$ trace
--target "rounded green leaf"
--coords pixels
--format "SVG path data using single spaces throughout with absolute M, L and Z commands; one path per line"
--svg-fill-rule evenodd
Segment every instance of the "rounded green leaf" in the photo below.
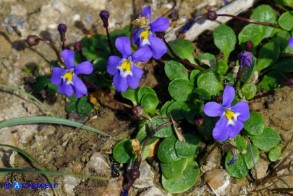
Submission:
M 293 72 L 293 59 L 291 58 L 285 58 L 287 59 L 283 59 L 277 62 L 272 68 L 274 70 L 281 72 Z
M 160 110 L 160 112 L 162 116 L 167 115 L 167 108 L 170 107 L 168 106 L 174 102 L 172 101 L 166 101 L 163 105 Z
M 216 28 L 213 33 L 214 41 L 215 44 L 220 51 L 224 54 L 224 58 L 227 63 L 227 61 L 228 59 L 230 54 L 234 49 L 237 41 L 235 33 L 233 29 L 226 25 L 222 24 Z
M 197 76 L 198 76 L 201 71 L 200 71 L 196 69 L 195 69 L 191 71 L 189 78 L 190 82 L 194 85 L 197 85 L 195 84 L 196 80 Z
M 144 109 L 148 114 L 153 115 L 156 113 L 156 107 L 158 106 L 159 102 L 158 98 L 156 98 L 158 97 L 152 94 L 146 94 L 142 97 L 141 102 L 141 107 L 142 105 Z
M 257 46 L 262 41 L 263 37 L 263 28 L 260 26 L 262 25 L 250 24 L 244 27 L 238 35 L 239 43 L 240 45 L 244 45 L 247 41 L 252 41 L 254 46 Z
M 288 11 L 284 13 L 279 17 L 278 22 L 280 26 L 284 29 L 288 31 L 291 31 L 293 28 L 293 22 L 292 24 L 293 18 L 293 13 L 292 11 Z
M 274 129 L 270 128 L 264 128 L 263 133 L 259 135 L 253 136 L 251 136 L 251 139 L 254 145 L 260 149 L 265 151 L 269 151 L 270 150 L 276 146 L 280 143 L 281 139 L 279 135 Z
M 227 63 L 223 60 L 219 60 L 221 61 L 218 61 L 216 68 L 216 72 L 221 75 L 225 75 L 228 70 L 228 68 L 229 68 Z
M 132 159 L 134 159 L 135 155 L 135 154 L 132 148 L 131 140 L 127 139 L 123 139 L 125 140 L 122 140 L 114 147 L 113 152 L 113 156 L 116 161 L 123 164 L 128 162 Z
M 262 80 L 258 85 L 258 87 L 263 89 L 267 91 L 271 90 L 276 87 L 277 87 L 278 84 L 286 79 L 286 77 L 282 72 L 276 71 L 272 71 L 265 75 Z M 293 61 L 292 62 L 293 64 Z
M 92 111 L 93 107 L 93 105 L 88 101 L 86 97 L 84 97 L 80 99 L 77 104 L 77 112 L 80 117 L 85 117 L 90 115 Z
M 225 159 L 225 167 L 228 173 L 232 176 L 236 178 L 243 178 L 248 174 L 248 170 L 246 166 L 245 162 L 242 156 L 240 155 L 238 155 L 237 160 L 232 164 L 228 166 L 227 163 L 228 163 L 232 160 L 233 156 L 231 152 L 228 152 Z
M 169 137 L 171 136 L 173 132 L 172 127 L 170 124 L 169 126 L 165 126 L 161 128 L 161 129 L 156 132 L 154 136 L 156 137 L 163 138 Z M 156 117 L 152 118 L 152 123 L 154 127 L 158 127 L 162 125 L 167 122 L 169 122 L 169 119 L 167 118 Z
M 198 78 L 197 83 L 198 87 L 205 90 L 212 96 L 216 95 L 220 92 L 219 91 L 223 90 L 223 86 L 222 84 L 215 73 L 211 71 L 201 74 Z
M 128 88 L 126 91 L 121 93 L 122 97 L 129 100 L 133 103 L 134 106 L 138 105 L 137 95 L 137 91 L 131 88 Z
M 249 144 L 251 145 L 248 145 L 246 149 L 246 153 L 242 155 L 243 158 L 245 162 L 247 169 L 252 169 L 257 162 L 258 162 L 259 158 L 259 152 L 258 148 L 257 148 L 253 145 Z
M 137 99 L 139 103 L 141 103 L 143 96 L 147 94 L 151 94 L 155 96 L 157 96 L 155 91 L 152 89 L 148 87 L 140 87 L 137 93 Z
M 189 97 L 192 92 L 193 88 L 194 88 L 192 84 L 187 80 L 183 79 L 176 79 L 172 81 L 171 81 L 168 87 L 168 90 L 171 96 L 177 101 L 186 101 Z
M 160 164 L 163 176 L 168 179 L 172 178 L 176 178 L 178 177 L 182 174 L 186 167 L 188 159 L 180 159 L 180 160 L 169 163 L 162 163 Z
M 184 59 L 186 59 L 190 61 L 191 63 L 195 63 L 194 59 L 194 55 L 193 55 L 195 48 L 192 42 L 188 40 L 182 39 L 176 39 L 176 40 L 168 42 L 168 43 L 172 49 L 175 53 L 175 54 Z M 168 54 L 172 56 L 172 55 L 169 51 Z
M 243 85 L 241 89 L 241 92 L 244 97 L 248 100 L 252 99 L 256 94 L 257 90 L 257 88 L 255 84 L 251 84 L 247 83 Z
M 180 63 L 176 61 L 171 61 L 173 60 L 169 61 L 165 64 L 164 69 L 167 76 L 170 80 L 173 80 L 179 78 L 188 80 L 188 70 Z
M 200 140 L 195 134 L 187 133 L 189 134 L 184 134 L 186 141 L 179 141 L 179 140 L 175 143 L 175 147 L 176 153 L 179 157 L 184 158 L 194 157 L 198 153 L 198 149 L 200 144 Z
M 184 117 L 184 110 L 186 106 L 186 103 L 184 102 L 176 101 L 172 103 L 171 103 L 167 109 L 167 115 L 173 114 L 172 115 L 172 117 L 176 120 L 180 120 L 184 119 L 185 115 Z
M 246 121 L 244 123 L 244 128 L 246 132 L 250 135 L 259 135 L 263 133 L 264 127 L 264 117 L 260 114 L 255 112 L 251 112 L 250 114 L 250 118 Z
M 278 160 L 280 157 L 282 153 L 282 149 L 280 145 L 277 146 L 271 149 L 268 155 L 268 156 L 270 160 L 270 161 L 274 162 Z
M 234 140 L 236 145 L 237 149 L 241 152 L 245 150 L 246 150 L 247 147 L 247 143 L 245 138 L 239 135 L 237 135 Z
M 196 182 L 200 172 L 199 168 L 196 162 L 192 160 L 188 160 L 189 163 L 188 164 L 182 174 L 176 178 L 172 178 L 168 179 L 164 177 L 164 174 L 162 177 L 162 184 L 164 188 L 165 189 L 169 192 L 173 194 L 177 193 L 181 193 L 186 191 L 192 187 Z
M 260 50 L 257 61 L 256 66 L 256 70 L 259 72 L 264 69 L 275 63 L 279 58 L 281 52 L 279 42 L 276 40 L 272 40 L 265 44 Z
M 217 62 L 216 57 L 212 54 L 208 53 L 204 53 L 198 56 L 198 60 L 203 64 L 213 68 L 215 67 Z
M 160 143 L 158 150 L 158 157 L 161 162 L 165 163 L 169 163 L 180 160 L 181 158 L 177 156 L 175 149 L 175 144 L 177 140 L 174 135 L 170 137 L 166 138 Z
M 293 1 L 291 0 L 275 0 L 275 2 L 282 5 L 291 7 L 292 9 L 293 7 Z

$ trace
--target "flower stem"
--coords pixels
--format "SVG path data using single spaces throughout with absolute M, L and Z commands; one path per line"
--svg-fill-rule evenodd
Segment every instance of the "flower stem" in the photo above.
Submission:
M 42 41 L 50 46 L 54 51 L 57 57 L 59 62 L 64 65 L 65 65 L 65 64 L 62 58 L 61 57 L 61 56 L 58 50 L 55 46 L 52 41 L 48 40 L 49 39 L 41 38 L 39 36 L 39 40 Z
M 113 56 L 114 52 L 113 47 L 111 43 L 109 31 L 108 27 L 105 27 L 106 32 L 107 36 L 107 40 L 110 50 L 110 51 Z

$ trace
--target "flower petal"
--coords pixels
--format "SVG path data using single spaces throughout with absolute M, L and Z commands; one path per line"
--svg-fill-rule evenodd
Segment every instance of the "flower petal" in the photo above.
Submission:
M 107 71 L 109 74 L 114 75 L 118 72 L 117 66 L 118 67 L 120 65 L 120 61 L 122 60 L 120 57 L 116 56 L 110 56 L 108 60 Z
M 239 102 L 232 107 L 231 108 L 232 111 L 236 113 L 239 113 L 239 117 L 238 115 L 237 120 L 244 122 L 244 121 L 248 120 L 250 116 L 249 107 L 248 103 L 244 101 L 240 101 L 242 102 Z
M 293 48 L 293 36 L 289 38 L 288 44 L 290 48 Z
M 132 77 L 134 76 L 129 76 L 128 78 L 127 76 L 127 80 L 129 87 L 131 87 L 132 89 L 136 89 L 138 87 L 140 80 L 140 78 Z
M 229 125 L 228 127 L 228 131 L 229 135 L 231 138 L 235 138 L 240 132 L 243 128 L 243 126 L 244 126 L 242 122 L 238 121 L 234 121 L 234 124 L 233 125 Z
M 115 44 L 116 47 L 121 54 L 122 54 L 123 58 L 127 58 L 128 56 L 132 54 L 130 40 L 128 37 L 120 37 L 116 39 Z
M 64 94 L 68 97 L 70 97 L 73 93 L 74 92 L 73 89 L 72 85 L 68 84 L 65 83 L 67 82 L 63 82 L 62 85 L 58 86 L 57 91 L 62 94 Z
M 135 65 L 132 65 L 131 72 L 132 70 L 133 77 L 134 77 L 140 80 L 144 72 L 143 71 L 143 70 Z
M 153 35 L 150 35 L 149 37 L 150 47 L 152 51 L 153 55 L 153 58 L 158 59 L 159 59 L 166 53 L 167 53 L 168 50 L 166 44 L 159 38 Z
M 149 60 L 152 56 L 152 52 L 149 46 L 147 45 L 144 46 L 139 48 L 132 56 L 132 60 L 134 63 L 137 62 L 144 62 Z
M 61 54 L 62 58 L 66 65 L 68 69 L 69 69 L 74 66 L 74 51 L 66 49 L 64 50 L 63 50 Z
M 66 73 L 66 69 L 63 69 L 58 67 L 54 67 L 52 71 L 51 79 L 51 83 L 55 85 L 61 85 L 62 81 L 62 78 L 61 77 Z
M 224 111 L 223 110 L 222 105 L 218 104 L 220 103 L 213 102 L 209 102 L 207 103 L 203 106 L 203 110 L 206 115 L 211 117 L 215 117 L 220 116 L 222 115 Z
M 128 77 L 121 77 L 119 73 L 117 73 L 116 75 L 115 73 L 113 80 L 113 84 L 118 92 L 122 92 L 126 91 L 128 87 L 127 78 Z
M 87 75 L 92 73 L 93 71 L 93 63 L 92 65 L 89 61 L 85 61 L 83 62 L 78 65 L 74 67 L 74 73 L 77 75 L 81 74 L 85 74 Z
M 152 20 L 152 15 L 151 6 L 147 6 L 143 8 L 141 14 L 143 17 L 148 17 L 150 23 Z
M 162 32 L 166 31 L 169 27 L 170 23 L 168 18 L 162 17 L 157 18 L 154 22 L 153 22 L 150 24 L 151 30 L 153 33 L 156 32 Z
M 132 40 L 134 44 L 136 44 L 139 48 L 140 44 L 141 41 L 139 36 L 140 34 L 143 30 L 144 29 L 135 29 L 133 32 L 132 36 Z
M 225 107 L 230 108 L 233 100 L 235 96 L 235 89 L 232 87 L 228 85 L 227 85 L 224 90 L 223 95 L 223 105 L 222 103 L 223 107 Z
M 76 98 L 79 98 L 87 94 L 87 92 L 88 92 L 86 87 L 82 80 L 80 79 L 76 76 L 74 76 L 73 79 L 73 85 L 74 91 Z
M 221 142 L 226 141 L 229 137 L 228 123 L 228 122 L 225 116 L 222 116 L 216 124 L 213 130 L 212 135 L 214 139 Z

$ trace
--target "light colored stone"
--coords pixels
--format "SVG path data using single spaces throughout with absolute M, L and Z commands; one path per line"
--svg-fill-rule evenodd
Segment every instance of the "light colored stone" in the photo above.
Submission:
M 229 174 L 223 169 L 215 169 L 210 171 L 205 174 L 205 180 L 213 192 L 217 195 L 226 195 L 227 193 L 228 186 L 231 184 Z
M 74 195 L 74 190 L 73 190 L 78 184 L 79 186 L 80 181 L 81 180 L 72 176 L 65 176 L 63 181 L 64 185 L 63 186 L 64 190 L 69 196 Z
M 169 193 L 164 193 L 163 191 L 156 187 L 152 187 L 144 191 L 140 194 L 138 195 L 141 196 L 171 196 L 171 194 Z
M 142 161 L 139 171 L 140 171 L 140 176 L 135 182 L 133 185 L 135 188 L 146 188 L 154 186 L 154 175 L 153 171 L 152 171 L 150 166 L 148 165 L 146 161 Z
M 99 152 L 95 152 L 91 157 L 85 168 L 85 172 L 88 174 L 90 174 L 94 171 L 97 175 L 105 175 L 109 177 L 111 176 L 111 169 L 109 164 L 108 163 L 106 156 Z
M 261 157 L 257 163 L 256 163 L 255 167 L 251 170 L 252 176 L 255 180 L 261 179 L 262 178 L 266 176 L 267 175 L 268 165 L 269 167 L 269 162 L 265 160 L 262 158 Z

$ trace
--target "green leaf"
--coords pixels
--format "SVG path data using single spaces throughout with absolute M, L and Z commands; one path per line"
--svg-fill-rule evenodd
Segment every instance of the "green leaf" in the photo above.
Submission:
M 129 162 L 134 159 L 136 155 L 135 154 L 132 148 L 132 144 L 130 139 L 123 139 L 125 140 L 121 140 L 118 144 L 117 143 L 113 150 L 113 156 L 116 161 L 123 164 Z
M 187 133 L 188 134 L 184 134 L 186 141 L 184 141 L 186 142 L 177 140 L 176 144 L 175 142 L 175 146 L 176 154 L 181 158 L 186 158 L 193 157 L 197 155 L 199 146 L 200 144 L 200 140 L 195 134 Z
M 258 162 L 259 158 L 259 152 L 258 148 L 256 148 L 253 144 L 252 146 L 251 144 L 247 146 L 246 150 L 246 154 L 243 154 L 242 156 L 245 162 L 247 169 L 252 169 L 257 162 Z
M 199 168 L 196 162 L 189 158 L 186 168 L 182 174 L 176 178 L 172 178 L 168 179 L 164 177 L 164 174 L 162 177 L 162 184 L 164 188 L 165 189 L 169 192 L 173 194 L 177 193 L 181 193 L 186 191 L 192 187 L 196 182 L 200 172 Z
M 213 33 L 214 41 L 214 42 L 217 47 L 224 55 L 224 59 L 227 63 L 230 54 L 234 49 L 237 41 L 235 33 L 233 29 L 226 25 L 221 24 L 221 25 L 216 28 Z
M 216 67 L 216 72 L 221 75 L 225 75 L 228 70 L 229 67 L 228 66 L 227 62 L 226 62 L 223 60 L 219 60 Z
M 191 63 L 195 63 L 194 58 L 193 51 L 194 53 L 195 48 L 191 41 L 183 39 L 177 39 L 173 41 L 168 42 L 170 43 L 169 44 L 172 49 L 175 53 L 175 54 L 184 59 L 186 59 L 190 61 Z M 169 51 L 168 54 L 172 56 L 172 55 Z
M 154 136 L 157 137 L 162 138 L 166 138 L 172 136 L 173 131 L 171 125 L 167 126 L 165 126 L 161 128 L 161 129 L 156 132 Z M 156 128 L 162 125 L 167 122 L 169 122 L 169 119 L 168 118 L 164 118 L 157 116 L 159 117 L 156 117 L 152 118 L 152 123 Z
M 70 99 L 70 101 L 66 103 L 65 107 L 65 111 L 68 113 L 73 112 L 77 110 L 77 104 L 78 100 L 72 101 Z
M 264 69 L 275 63 L 278 59 L 280 55 L 280 47 L 277 41 L 276 40 L 272 40 L 264 45 L 260 50 L 257 61 L 256 66 L 256 70 L 259 72 Z
M 164 139 L 160 144 L 158 150 L 158 157 L 161 162 L 165 163 L 169 163 L 180 160 L 181 158 L 177 156 L 175 149 L 175 144 L 177 140 L 174 135 Z
M 238 35 L 239 43 L 240 45 L 244 46 L 244 44 L 248 41 L 252 41 L 254 46 L 257 46 L 262 41 L 263 37 L 263 27 L 262 29 L 261 25 L 253 24 L 249 24 L 244 27 Z
M 168 87 L 168 90 L 172 98 L 173 98 L 177 101 L 186 101 L 189 97 L 192 92 L 193 88 L 193 86 L 188 80 L 180 79 L 176 79 L 172 81 L 171 81 Z
M 245 138 L 239 135 L 237 135 L 234 140 L 236 145 L 237 149 L 241 152 L 245 150 L 246 150 L 247 147 L 247 143 Z
M 88 101 L 86 97 L 83 97 L 78 101 L 77 106 L 77 114 L 81 117 L 86 117 L 90 115 L 92 111 L 93 107 L 93 105 Z
M 280 143 L 281 139 L 279 135 L 274 129 L 270 128 L 264 128 L 263 133 L 259 135 L 253 136 L 251 136 L 251 139 L 254 145 L 260 149 L 264 151 L 268 151 L 275 147 L 276 146 Z
M 167 76 L 170 80 L 173 80 L 179 78 L 188 80 L 188 70 L 180 63 L 176 61 L 172 61 L 172 60 L 165 63 L 164 69 Z
M 218 94 L 222 89 L 223 91 L 223 86 L 218 77 L 214 72 L 210 71 L 209 71 L 202 74 L 198 77 L 197 84 L 199 88 L 206 90 L 209 94 L 209 95 L 213 96 Z
M 289 53 L 291 52 L 284 51 L 282 50 L 286 50 L 287 48 L 291 49 L 290 48 L 288 44 L 288 41 L 291 36 L 290 33 L 284 30 L 283 30 L 279 32 L 278 32 L 276 36 L 276 38 L 279 44 L 282 51 L 283 52 L 285 53 Z
M 258 85 L 258 87 L 263 89 L 267 91 L 271 90 L 276 87 L 277 87 L 278 84 L 285 80 L 286 76 L 281 72 L 274 71 L 270 72 L 268 74 L 264 76 L 262 80 Z
M 252 99 L 256 94 L 257 90 L 257 88 L 255 84 L 251 84 L 247 83 L 243 85 L 241 89 L 241 92 L 244 97 L 248 100 Z
M 167 116 L 168 115 L 167 110 L 167 108 L 175 101 L 166 101 L 161 108 L 160 111 L 161 116 Z
M 190 82 L 194 85 L 197 85 L 195 83 L 197 79 L 197 77 L 201 71 L 200 71 L 196 69 L 195 69 L 191 71 L 189 78 Z
M 87 130 L 90 131 L 106 136 L 111 136 L 101 131 L 89 126 L 84 125 L 80 123 L 65 119 L 52 117 L 42 116 L 28 116 L 30 117 L 26 117 L 16 118 L 0 122 L 0 129 L 5 127 L 16 126 L 14 125 L 33 124 L 43 123 L 52 124 L 65 125 L 74 127 Z
M 216 57 L 212 54 L 208 53 L 204 53 L 200 55 L 199 54 L 198 59 L 202 64 L 207 65 L 210 67 L 214 68 L 216 66 L 217 62 Z
M 287 59 L 283 59 L 276 63 L 272 68 L 272 69 L 281 72 L 279 71 L 284 72 L 293 72 L 293 58 L 285 58 Z
M 264 127 L 264 117 L 260 114 L 255 112 L 251 112 L 250 114 L 250 118 L 246 121 L 244 123 L 244 128 L 246 132 L 250 135 L 259 135 L 263 133 Z
M 162 163 L 160 164 L 163 176 L 167 179 L 173 178 L 177 178 L 178 177 L 182 174 L 185 169 L 187 165 L 188 159 L 180 159 L 180 160 L 169 163 Z
M 50 82 L 50 78 L 46 76 L 40 76 L 35 80 L 37 81 L 33 84 L 33 88 L 37 91 L 41 91 L 41 90 L 45 89 Z
M 159 102 L 158 98 L 156 98 L 158 97 L 152 94 L 146 94 L 142 97 L 141 102 L 141 106 L 143 106 L 144 110 L 149 114 L 153 116 L 154 114 L 155 116 L 157 105 L 158 107 Z
M 137 91 L 131 88 L 128 88 L 126 91 L 121 93 L 122 97 L 129 100 L 133 103 L 134 106 L 138 105 L 137 95 Z
M 275 0 L 276 3 L 286 6 L 293 8 L 293 1 L 291 0 Z
M 225 167 L 227 171 L 231 176 L 236 178 L 240 178 L 240 179 L 245 177 L 248 173 L 248 168 L 247 170 L 246 164 L 243 157 L 240 155 L 238 156 L 236 161 L 232 164 L 228 166 L 227 163 L 228 163 L 232 160 L 233 156 L 234 155 L 230 152 L 228 152 L 225 159 Z
M 171 103 L 167 109 L 167 114 L 168 116 L 171 112 L 173 118 L 176 120 L 180 120 L 184 119 L 185 115 L 184 117 L 184 109 L 186 105 L 186 103 L 185 102 L 175 101 L 172 103 Z
M 271 149 L 268 155 L 268 156 L 270 160 L 270 161 L 274 162 L 278 160 L 280 157 L 282 153 L 282 149 L 280 145 L 277 146 Z
M 193 94 L 200 100 L 204 101 L 205 100 L 209 100 L 211 99 L 211 95 L 204 89 L 200 88 L 194 88 L 193 90 Z
M 291 31 L 293 28 L 293 22 L 292 24 L 293 18 L 293 13 L 292 11 L 288 11 L 284 13 L 279 17 L 278 22 L 281 27 L 282 28 L 288 31 Z
M 145 87 L 140 87 L 137 93 L 137 99 L 140 104 L 144 95 L 149 94 L 153 95 L 157 97 L 156 92 L 152 89 L 148 87 L 147 87 L 143 86 Z

